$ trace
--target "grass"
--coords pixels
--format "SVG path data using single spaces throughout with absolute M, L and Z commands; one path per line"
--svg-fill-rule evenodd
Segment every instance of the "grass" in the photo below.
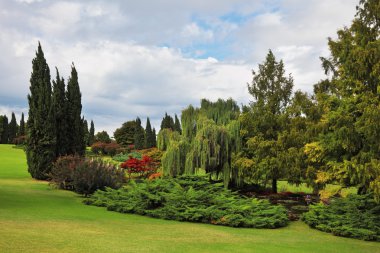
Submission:
M 274 230 L 268 229 L 240 229 L 210 225 L 160 220 L 136 215 L 114 213 L 101 208 L 81 204 L 82 198 L 72 192 L 57 190 L 51 187 L 45 182 L 31 179 L 28 173 L 24 154 L 22 150 L 13 148 L 9 145 L 0 145 L 0 252 L 124 252 L 267 252 L 295 253 L 300 252 L 317 252 L 332 253 L 337 252 L 354 253 L 380 253 L 380 244 L 375 242 L 368 242 L 352 239 L 336 237 L 310 228 L 302 222 L 294 222 L 288 227 Z

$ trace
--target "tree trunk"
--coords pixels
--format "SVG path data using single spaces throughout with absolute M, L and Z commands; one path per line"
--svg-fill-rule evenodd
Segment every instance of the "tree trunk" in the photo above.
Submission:
M 277 179 L 272 179 L 272 191 L 273 193 L 277 193 Z

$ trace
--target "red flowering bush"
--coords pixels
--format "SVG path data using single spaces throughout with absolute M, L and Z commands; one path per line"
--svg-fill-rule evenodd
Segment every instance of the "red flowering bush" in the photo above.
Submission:
M 95 142 L 91 147 L 92 152 L 96 154 L 101 154 L 113 156 L 123 151 L 123 150 L 120 145 L 114 142 L 109 143 L 99 142 Z
M 121 168 L 125 169 L 127 172 L 129 176 L 130 179 L 133 173 L 134 174 L 138 174 L 138 177 L 142 178 L 146 178 L 150 175 L 154 173 L 155 173 L 157 168 L 155 163 L 152 158 L 148 156 L 144 156 L 140 159 L 130 156 L 128 160 L 127 160 L 121 164 Z

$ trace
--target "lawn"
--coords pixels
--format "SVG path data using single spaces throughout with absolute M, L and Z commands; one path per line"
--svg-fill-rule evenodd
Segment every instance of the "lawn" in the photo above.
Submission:
M 310 252 L 380 253 L 380 243 L 363 241 L 337 237 L 310 228 L 302 222 L 293 222 L 286 228 L 272 230 L 268 229 L 241 229 L 209 225 L 168 221 L 133 215 L 110 212 L 102 208 L 87 206 L 81 203 L 82 198 L 73 193 L 52 188 L 45 182 L 31 179 L 28 173 L 24 154 L 21 149 L 15 149 L 10 145 L 0 145 L 0 252 L 121 252 L 251 252 L 255 253 L 266 252 L 281 252 L 285 253 Z

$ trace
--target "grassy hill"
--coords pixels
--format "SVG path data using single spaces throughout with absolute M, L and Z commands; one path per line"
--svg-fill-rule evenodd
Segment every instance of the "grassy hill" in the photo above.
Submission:
M 0 252 L 140 252 L 269 252 L 295 253 L 300 252 L 336 253 L 340 252 L 351 253 L 380 253 L 380 243 L 363 241 L 338 237 L 308 228 L 303 222 L 293 222 L 286 228 L 272 230 L 268 229 L 240 229 L 202 224 L 185 223 L 155 219 L 141 216 L 109 212 L 104 209 L 85 205 L 81 203 L 82 198 L 71 192 L 56 190 L 43 181 L 32 180 L 28 173 L 24 152 L 9 145 L 0 145 Z

